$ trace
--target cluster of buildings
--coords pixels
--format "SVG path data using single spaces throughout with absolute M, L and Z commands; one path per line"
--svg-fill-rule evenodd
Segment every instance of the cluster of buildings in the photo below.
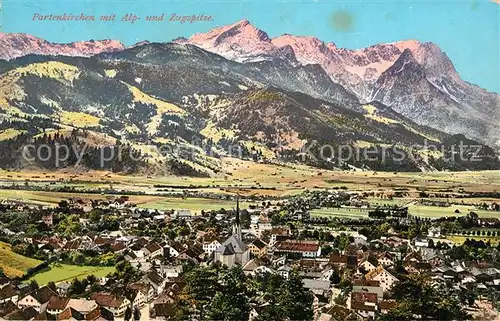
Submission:
M 0 320 L 112 320 L 123 317 L 128 308 L 146 313 L 150 319 L 167 319 L 175 314 L 175 305 L 185 285 L 183 266 L 187 260 L 199 266 L 217 262 L 228 267 L 240 265 L 247 276 L 254 276 L 264 273 L 276 273 L 286 278 L 295 269 L 303 279 L 304 285 L 314 296 L 315 318 L 322 321 L 354 319 L 368 319 L 390 311 L 397 303 L 390 298 L 390 293 L 402 274 L 425 274 L 430 276 L 434 285 L 439 286 L 452 282 L 457 286 L 477 291 L 500 290 L 500 271 L 489 262 L 469 262 L 453 260 L 442 251 L 431 247 L 428 240 L 408 240 L 396 235 L 389 235 L 370 241 L 366 236 L 356 233 L 351 233 L 348 244 L 341 250 L 334 247 L 332 242 L 298 238 L 299 231 L 293 231 L 287 226 L 272 226 L 266 213 L 275 209 L 269 206 L 259 210 L 246 210 L 250 216 L 250 228 L 243 229 L 237 199 L 234 221 L 227 213 L 215 218 L 222 223 L 232 221 L 231 233 L 217 233 L 215 229 L 197 229 L 197 223 L 206 222 L 209 218 L 193 215 L 190 211 L 184 210 L 168 214 L 159 212 L 146 216 L 128 209 L 126 199 L 108 203 L 118 210 L 126 210 L 128 214 L 122 221 L 119 233 L 88 233 L 69 239 L 58 236 L 46 237 L 25 237 L 24 242 L 32 244 L 39 250 L 52 253 L 94 251 L 98 253 L 114 253 L 120 255 L 141 274 L 140 280 L 126 285 L 126 289 L 117 292 L 106 278 L 97 279 L 104 291 L 91 293 L 86 297 L 71 297 L 69 290 L 71 285 L 68 281 L 57 283 L 53 289 L 46 285 L 38 289 L 31 289 L 25 284 L 4 277 L 0 281 Z M 181 221 L 190 228 L 190 236 L 158 240 L 150 237 L 129 235 L 125 227 L 136 227 L 139 221 L 144 219 L 150 222 Z M 434 238 L 441 236 L 441 230 L 433 226 L 428 232 L 428 236 Z M 251 312 L 251 320 L 259 315 L 259 305 L 254 305 Z M 352 284 L 352 290 L 346 292 L 340 285 L 341 281 Z M 47 225 L 53 225 L 52 217 L 48 215 L 42 218 Z M 86 202 L 74 201 L 72 206 L 88 206 Z

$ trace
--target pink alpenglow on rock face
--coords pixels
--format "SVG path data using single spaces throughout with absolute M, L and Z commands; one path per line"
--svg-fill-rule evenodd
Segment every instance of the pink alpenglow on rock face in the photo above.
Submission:
M 27 34 L 7 33 L 0 33 L 0 59 L 10 60 L 30 54 L 49 55 L 80 56 L 86 57 L 101 53 L 120 51 L 126 48 L 121 42 L 114 40 L 105 40 L 93 41 L 95 40 L 69 43 L 65 44 L 53 43 L 47 41 Z
M 271 38 L 263 31 L 255 27 L 247 20 L 243 20 L 230 25 L 215 28 L 205 33 L 197 33 L 188 39 L 182 38 L 174 40 L 174 42 L 195 45 L 206 50 L 216 53 L 228 59 L 240 62 L 265 61 L 276 59 L 286 60 L 290 63 L 303 65 L 316 64 L 321 66 L 335 82 L 339 83 L 361 98 L 369 99 L 371 92 L 371 86 L 382 73 L 395 63 L 405 49 L 412 51 L 419 62 L 426 58 L 428 50 L 423 49 L 423 44 L 415 40 L 410 40 L 389 44 L 381 44 L 357 50 L 352 50 L 338 47 L 333 43 L 327 43 L 315 37 L 299 36 L 284 34 L 275 38 Z M 436 55 L 444 55 L 439 49 Z
M 263 31 L 255 27 L 247 20 L 243 20 L 233 24 L 213 29 L 206 33 L 198 33 L 187 39 L 183 39 L 178 43 L 188 43 L 221 55 L 226 58 L 241 62 L 269 60 L 275 56 L 280 57 L 283 55 L 281 50 L 272 44 L 268 35 Z

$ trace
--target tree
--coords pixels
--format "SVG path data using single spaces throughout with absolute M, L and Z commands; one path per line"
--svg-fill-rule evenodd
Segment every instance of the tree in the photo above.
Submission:
M 51 281 L 47 284 L 47 287 L 54 291 L 55 292 L 57 291 L 56 288 L 55 282 Z
M 132 316 L 132 311 L 130 307 L 131 306 L 128 306 L 125 311 L 124 316 L 124 320 L 126 321 L 130 321 Z
M 29 288 L 30 288 L 30 292 L 33 292 L 38 290 L 39 288 L 39 286 L 36 280 L 32 280 L 30 283 Z
M 85 291 L 86 285 L 82 283 L 79 279 L 75 278 L 72 282 L 69 289 L 69 292 L 74 295 L 78 295 L 83 293 Z
M 333 269 L 332 272 L 332 273 L 329 279 L 333 284 L 337 284 L 341 282 L 341 278 L 337 270 Z
M 402 280 L 395 285 L 393 289 L 393 293 L 397 303 L 397 307 L 389 312 L 386 316 L 382 317 L 382 320 L 408 320 L 421 319 L 458 320 L 467 320 L 469 316 L 464 309 L 459 299 L 459 294 L 450 292 L 456 290 L 451 290 L 444 288 L 436 288 L 432 287 L 429 279 L 423 275 L 411 275 L 410 277 L 402 276 Z
M 313 320 L 313 309 L 312 305 L 313 301 L 313 294 L 304 288 L 302 280 L 297 271 L 292 271 L 289 276 L 289 277 L 285 282 L 279 302 L 284 309 L 284 315 L 291 320 Z
M 246 283 L 246 277 L 241 267 L 242 266 L 234 266 L 222 275 L 221 280 L 223 284 L 223 287 L 222 291 L 218 291 L 213 299 L 207 308 L 207 320 L 225 320 L 229 321 L 238 319 L 247 320 L 250 314 L 249 293 Z
M 209 267 L 197 267 L 190 272 L 186 274 L 186 291 L 190 297 L 194 300 L 194 304 L 203 316 L 205 308 L 210 301 L 214 298 L 217 291 L 219 287 L 218 280 L 217 270 Z
M 141 314 L 140 309 L 139 311 L 138 307 L 136 307 L 134 308 L 133 317 L 135 321 L 136 321 L 140 320 Z
M 260 313 L 254 320 L 257 321 L 281 320 L 284 320 L 284 310 L 282 307 L 275 304 L 272 304 L 265 306 Z

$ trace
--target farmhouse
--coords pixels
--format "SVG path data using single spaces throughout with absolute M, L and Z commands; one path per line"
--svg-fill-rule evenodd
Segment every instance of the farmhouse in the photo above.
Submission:
M 286 255 L 292 257 L 311 258 L 315 258 L 321 256 L 321 248 L 318 241 L 309 241 L 289 240 L 278 242 L 274 245 L 274 255 Z

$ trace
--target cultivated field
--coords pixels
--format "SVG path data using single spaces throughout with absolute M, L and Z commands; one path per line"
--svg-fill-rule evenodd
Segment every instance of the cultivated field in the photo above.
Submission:
M 62 186 L 71 186 L 77 189 L 104 189 L 109 188 L 154 193 L 158 192 L 154 185 L 165 185 L 182 187 L 191 190 L 212 190 L 218 193 L 230 193 L 236 189 L 242 194 L 249 195 L 253 194 L 275 196 L 285 196 L 298 194 L 307 189 L 344 187 L 354 191 L 376 192 L 390 194 L 397 190 L 407 192 L 411 196 L 418 196 L 419 191 L 440 192 L 450 194 L 459 194 L 464 192 L 487 192 L 500 191 L 500 171 L 460 172 L 393 173 L 386 172 L 358 171 L 329 171 L 296 164 L 279 165 L 273 164 L 263 164 L 231 158 L 222 159 L 224 173 L 208 178 L 200 178 L 172 176 L 135 176 L 93 171 L 83 172 L 72 169 L 50 172 L 10 171 L 0 170 L 0 185 L 8 186 L 15 182 L 23 185 L 27 180 L 29 185 L 48 188 L 54 188 Z
M 129 199 L 140 207 L 155 209 L 189 209 L 196 212 L 206 209 L 234 208 L 233 202 L 198 198 L 162 197 L 161 194 L 170 193 L 182 195 L 184 191 L 229 195 L 233 195 L 237 192 L 243 196 L 286 197 L 300 194 L 306 190 L 344 188 L 353 191 L 374 193 L 376 197 L 368 199 L 371 205 L 408 205 L 412 215 L 427 217 L 436 217 L 448 215 L 466 215 L 471 209 L 483 217 L 498 217 L 498 213 L 474 210 L 474 206 L 465 205 L 445 207 L 422 206 L 414 202 L 422 191 L 429 193 L 434 192 L 455 196 L 473 192 L 491 192 L 500 191 L 500 171 L 462 172 L 392 173 L 387 172 L 357 171 L 329 171 L 296 164 L 263 164 L 231 158 L 225 158 L 221 160 L 225 172 L 209 178 L 200 178 L 173 176 L 135 176 L 93 171 L 84 172 L 70 169 L 51 172 L 13 171 L 0 170 L 0 199 L 17 200 L 36 204 L 54 206 L 61 200 L 74 196 L 92 199 L 104 199 L 110 195 L 106 195 L 105 190 L 129 192 L 139 192 L 147 194 L 138 196 L 131 195 Z M 327 210 L 315 210 L 312 215 L 321 216 L 362 217 L 367 215 L 367 211 Z M 500 201 L 489 198 L 433 199 L 437 200 L 473 203 Z M 404 192 L 406 196 L 389 200 L 385 198 L 397 192 Z M 75 189 L 75 193 L 52 192 L 62 187 Z M 21 186 L 28 185 L 32 190 L 8 189 L 14 184 Z M 98 193 L 83 193 L 94 190 Z M 459 208 L 460 214 L 453 213 Z

